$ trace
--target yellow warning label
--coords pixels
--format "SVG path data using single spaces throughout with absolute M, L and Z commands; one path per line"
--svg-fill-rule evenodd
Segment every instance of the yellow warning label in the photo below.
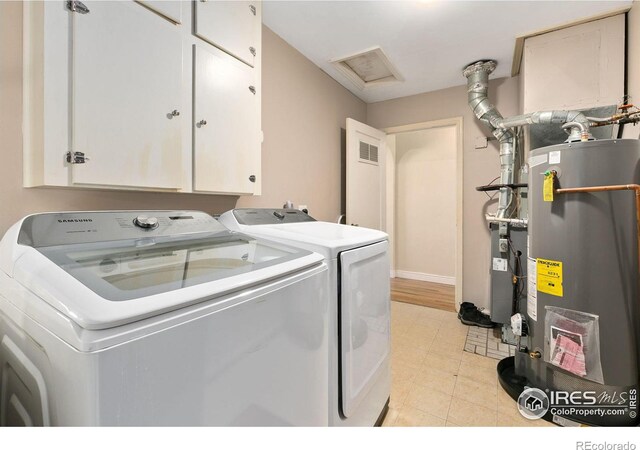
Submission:
M 546 202 L 554 202 L 554 173 L 545 174 L 543 186 L 543 200 Z
M 537 290 L 541 292 L 556 296 L 563 297 L 563 263 L 559 261 L 548 260 L 537 258 Z

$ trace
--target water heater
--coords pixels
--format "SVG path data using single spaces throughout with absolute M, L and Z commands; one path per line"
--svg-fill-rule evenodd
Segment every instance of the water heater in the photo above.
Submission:
M 527 272 L 528 298 L 522 309 L 528 324 L 527 348 L 517 353 L 512 370 L 501 371 L 500 382 L 513 395 L 515 386 L 536 388 L 555 396 L 550 403 L 558 405 L 551 413 L 555 422 L 570 421 L 595 425 L 637 425 L 640 348 L 640 307 L 637 194 L 633 185 L 640 184 L 640 140 L 599 140 L 567 143 L 532 150 L 529 159 L 529 224 Z M 583 413 L 595 403 L 607 413 L 600 416 Z M 572 401 L 562 402 L 567 394 L 575 396 Z

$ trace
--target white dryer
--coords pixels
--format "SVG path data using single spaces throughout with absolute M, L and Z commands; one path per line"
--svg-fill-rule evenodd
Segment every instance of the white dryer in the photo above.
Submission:
M 0 425 L 228 425 L 326 425 L 328 339 L 327 334 L 327 268 L 321 255 L 231 232 L 206 213 L 191 211 L 157 211 L 140 213 L 125 211 L 34 214 L 25 218 L 11 228 L 0 243 Z
M 292 245 L 324 255 L 330 274 L 328 281 L 329 305 L 329 422 L 330 426 L 370 426 L 381 423 L 387 411 L 390 392 L 390 269 L 387 234 L 376 230 L 317 221 L 303 212 L 293 209 L 236 209 L 223 214 L 219 219 L 226 227 L 254 236 Z

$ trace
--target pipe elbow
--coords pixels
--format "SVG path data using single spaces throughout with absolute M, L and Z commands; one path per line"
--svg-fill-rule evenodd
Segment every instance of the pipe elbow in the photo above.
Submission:
M 578 111 L 569 111 L 567 114 L 567 118 L 565 124 L 561 127 L 570 134 L 566 142 L 581 141 L 587 141 L 593 139 L 592 135 L 590 133 L 590 123 L 587 117 L 582 113 Z
M 587 129 L 583 123 L 579 122 L 571 121 L 573 122 L 568 122 L 563 125 L 562 124 L 562 129 L 567 130 L 569 130 L 573 128 L 578 128 L 582 134 L 583 133 L 588 130 Z
M 589 121 L 587 117 L 581 112 L 577 111 L 569 111 L 567 115 L 567 122 L 573 122 L 582 124 L 585 128 L 587 131 L 589 128 Z

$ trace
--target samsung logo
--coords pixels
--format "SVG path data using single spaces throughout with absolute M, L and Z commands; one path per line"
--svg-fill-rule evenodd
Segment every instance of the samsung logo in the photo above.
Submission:
M 73 223 L 88 222 L 92 222 L 92 219 L 58 219 L 58 222 L 61 223 Z

